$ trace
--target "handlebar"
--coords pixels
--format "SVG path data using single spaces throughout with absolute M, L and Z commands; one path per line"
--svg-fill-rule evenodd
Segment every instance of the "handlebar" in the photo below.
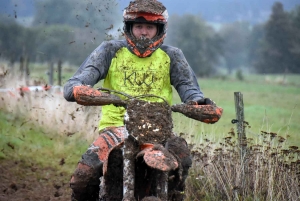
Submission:
M 154 95 L 142 95 L 134 97 L 127 94 L 109 89 L 103 88 L 94 89 L 86 86 L 75 86 L 73 89 L 74 96 L 77 103 L 82 105 L 89 106 L 101 106 L 113 104 L 113 105 L 118 106 L 126 107 L 127 104 L 130 99 L 140 99 L 146 97 L 154 97 L 162 99 L 167 105 L 168 103 L 164 98 Z M 221 117 L 223 112 L 222 108 L 215 105 L 191 105 L 183 103 L 181 104 L 176 104 L 171 106 L 171 110 L 174 112 L 179 112 L 187 117 L 206 123 L 216 123 Z M 120 94 L 128 99 L 123 100 L 117 95 L 114 94 Z

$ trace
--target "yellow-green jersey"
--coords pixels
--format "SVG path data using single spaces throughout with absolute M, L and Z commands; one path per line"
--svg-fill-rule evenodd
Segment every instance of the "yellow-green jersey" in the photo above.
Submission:
M 90 56 L 86 59 L 72 78 L 68 80 L 64 87 L 64 97 L 69 101 L 75 101 L 73 95 L 73 86 L 85 84 L 93 86 L 99 81 L 104 79 L 103 87 L 122 92 L 134 96 L 149 94 L 157 95 L 163 98 L 171 105 L 172 99 L 172 84 L 177 91 L 183 103 L 192 100 L 198 100 L 204 97 L 201 91 L 194 73 L 185 58 L 181 50 L 172 46 L 163 45 L 147 57 L 143 58 L 138 57 L 130 51 L 125 40 L 114 40 L 104 42 L 92 52 Z M 102 106 L 102 116 L 99 125 L 99 130 L 109 126 L 123 126 L 123 121 L 125 109 L 121 107 L 116 107 L 112 105 Z M 153 101 L 162 101 L 162 99 L 146 98 L 146 100 Z

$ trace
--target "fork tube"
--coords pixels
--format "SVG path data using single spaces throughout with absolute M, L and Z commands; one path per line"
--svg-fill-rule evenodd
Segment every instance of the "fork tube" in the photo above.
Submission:
M 124 141 L 124 145 L 122 150 L 123 154 L 123 200 L 134 200 L 134 193 L 135 175 L 135 163 L 133 155 L 134 151 L 135 150 L 131 150 L 134 145 L 132 140 L 129 138 L 128 138 Z
M 162 200 L 167 200 L 168 198 L 168 172 L 161 172 L 160 177 L 158 180 L 159 180 L 157 187 L 158 197 Z
M 103 177 L 100 177 L 99 194 L 99 196 L 100 200 L 105 199 L 106 194 L 107 196 L 105 181 L 105 176 L 101 176 Z

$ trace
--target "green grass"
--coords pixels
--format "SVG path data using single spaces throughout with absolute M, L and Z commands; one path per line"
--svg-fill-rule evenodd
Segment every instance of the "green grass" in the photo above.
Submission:
M 33 123 L 21 117 L 16 116 L 0 110 L 0 160 L 4 159 L 21 160 L 30 163 L 31 161 L 44 167 L 53 167 L 69 173 L 74 169 L 78 161 L 87 148 L 89 143 L 77 134 L 70 137 L 66 135 L 59 135 L 53 131 L 46 130 L 42 127 L 38 127 Z M 65 164 L 60 165 L 62 159 L 64 160 Z
M 240 81 L 230 78 L 224 80 L 216 79 L 199 79 L 200 86 L 206 97 L 213 99 L 218 105 L 224 109 L 222 118 L 215 125 L 209 125 L 197 122 L 193 120 L 185 120 L 186 118 L 179 114 L 174 114 L 175 122 L 175 130 L 178 132 L 187 132 L 193 135 L 201 135 L 202 138 L 218 139 L 224 137 L 229 132 L 231 128 L 236 128 L 236 125 L 231 123 L 231 120 L 236 118 L 234 98 L 234 92 L 241 92 L 243 96 L 245 121 L 249 122 L 251 128 L 247 128 L 247 136 L 253 138 L 258 137 L 261 131 L 274 132 L 283 137 L 287 137 L 290 136 L 290 143 L 296 145 L 300 144 L 300 111 L 300 76 L 292 75 L 285 76 L 288 81 L 286 84 L 270 83 L 265 81 L 265 76 L 253 75 L 245 76 L 245 81 Z M 175 102 L 179 102 L 178 96 L 175 95 Z

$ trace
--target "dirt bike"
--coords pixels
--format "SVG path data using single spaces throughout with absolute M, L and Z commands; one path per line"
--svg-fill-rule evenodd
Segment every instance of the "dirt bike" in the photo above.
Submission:
M 172 131 L 173 126 L 172 119 L 172 112 L 179 112 L 188 117 L 206 123 L 214 123 L 218 121 L 222 115 L 223 109 L 214 105 L 197 105 L 196 103 L 184 104 L 177 104 L 170 106 L 163 98 L 153 95 L 142 95 L 137 97 L 133 97 L 127 94 L 103 88 L 96 89 L 84 87 L 76 91 L 76 102 L 82 105 L 96 106 L 100 106 L 112 104 L 119 107 L 124 107 L 126 111 L 124 119 L 126 138 L 120 147 L 115 149 L 109 153 L 107 163 L 103 165 L 103 175 L 100 179 L 100 190 L 99 194 L 100 200 L 126 200 L 130 201 L 139 200 L 145 201 L 150 200 L 175 200 L 183 200 L 183 194 L 184 182 L 188 169 L 191 164 L 191 160 L 189 157 L 189 150 L 186 141 L 182 138 L 176 137 Z M 153 102 L 142 100 L 146 98 L 161 100 L 160 102 Z

